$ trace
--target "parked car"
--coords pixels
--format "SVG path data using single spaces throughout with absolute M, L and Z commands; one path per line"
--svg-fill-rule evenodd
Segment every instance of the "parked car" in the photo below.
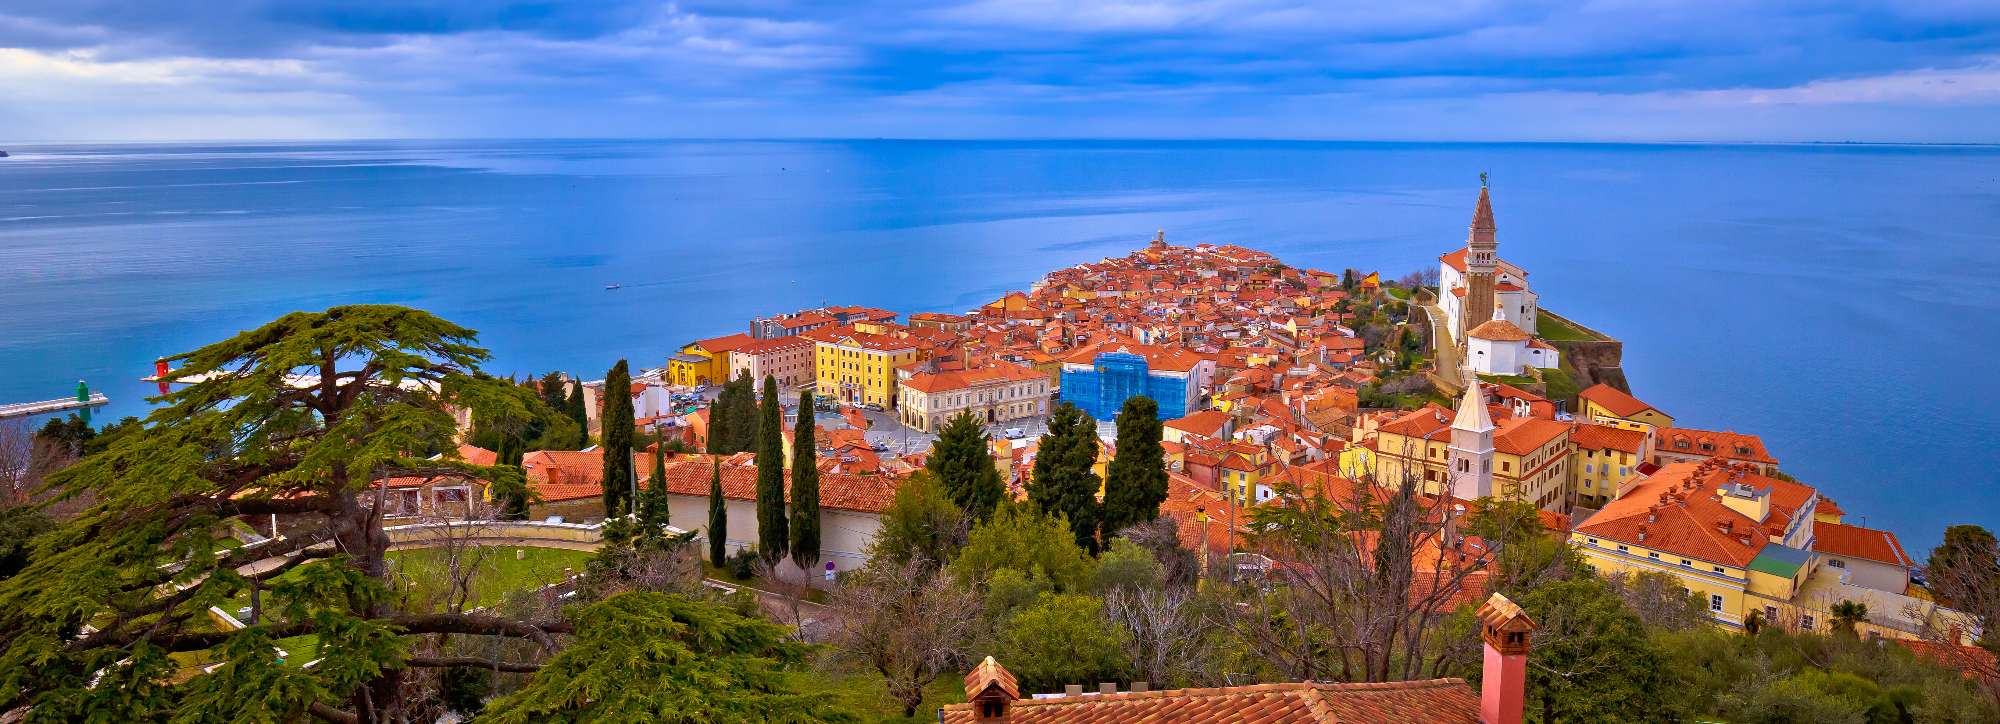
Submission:
M 869 403 L 862 405 L 863 408 L 871 411 L 882 412 L 886 409 L 877 403 Z
M 877 441 L 872 444 L 872 449 L 876 452 L 884 452 L 888 451 L 890 447 L 886 442 L 881 441 Z
M 1007 428 L 1004 432 L 1005 438 L 1012 440 L 1021 439 L 1027 436 L 1026 435 L 1025 431 L 1020 428 Z

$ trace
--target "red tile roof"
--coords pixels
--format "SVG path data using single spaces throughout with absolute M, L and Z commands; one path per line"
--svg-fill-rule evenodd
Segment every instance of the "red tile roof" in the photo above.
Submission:
M 1906 567 L 1917 565 L 1903 549 L 1893 533 L 1836 523 L 1819 522 L 1815 524 L 1812 550 L 1852 558 L 1857 558 Z
M 1630 417 L 1649 409 L 1656 409 L 1624 392 L 1603 383 L 1600 383 L 1579 393 L 1579 397 L 1599 405 L 1618 417 Z
M 1655 447 L 1661 451 L 1684 455 L 1718 456 L 1772 465 L 1778 464 L 1778 460 L 1769 455 L 1759 437 L 1755 435 L 1740 434 L 1729 431 L 1716 432 L 1684 428 L 1662 428 L 1655 431 Z M 1705 442 L 1713 446 L 1712 450 L 1702 450 L 1701 445 Z M 1748 453 L 1738 452 L 1737 447 L 1748 449 Z M 1687 443 L 1685 448 L 1678 446 L 1683 442 Z
M 1520 456 L 1528 455 L 1569 432 L 1570 424 L 1534 417 L 1521 417 L 1501 421 L 1494 432 L 1493 445 L 1497 452 Z
M 1521 341 L 1531 339 L 1532 335 L 1527 333 L 1514 324 L 1505 320 L 1495 319 L 1484 322 L 1466 333 L 1469 337 L 1497 341 Z
M 1590 450 L 1615 450 L 1636 454 L 1640 452 L 1645 440 L 1645 432 L 1596 424 L 1578 424 L 1572 432 L 1570 439 L 1571 444 L 1579 449 Z
M 1284 683 L 1201 689 L 1181 689 L 1119 694 L 1017 700 L 1010 705 L 1009 724 L 1121 724 L 1143 722 L 1182 724 L 1478 724 L 1479 698 L 1461 678 L 1385 683 Z M 953 704 L 941 710 L 941 724 L 972 724 L 975 720 L 971 704 Z

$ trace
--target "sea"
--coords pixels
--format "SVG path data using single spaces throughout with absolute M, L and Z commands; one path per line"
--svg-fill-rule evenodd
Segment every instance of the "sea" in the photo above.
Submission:
M 501 376 L 563 370 L 595 380 L 620 357 L 652 368 L 686 341 L 745 331 L 752 319 L 831 303 L 904 311 L 964 312 L 1055 269 L 1128 253 L 1162 230 L 1171 244 L 1236 244 L 1271 252 L 1292 266 L 1404 275 L 1463 245 L 1482 173 L 1490 180 L 1502 258 L 1525 269 L 1542 306 L 1624 341 L 1624 367 L 1636 395 L 1691 427 L 1759 434 L 1786 472 L 1832 496 L 1856 524 L 1892 530 L 1919 560 L 1951 523 L 2000 524 L 2000 147 L 1857 145 L 1394 144 L 1290 142 L 472 140 L 468 141 L 118 144 L 1 143 L 0 176 L 0 403 L 69 397 L 80 379 L 113 399 L 96 421 L 147 412 L 153 360 L 211 343 L 289 312 L 362 302 L 414 305 L 476 330 Z

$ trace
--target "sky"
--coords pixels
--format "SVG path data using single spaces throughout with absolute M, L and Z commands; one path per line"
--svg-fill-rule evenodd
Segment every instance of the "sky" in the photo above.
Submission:
M 1515 141 L 2000 142 L 2000 0 L 1712 0 L 1388 0 L 1332 2 L 1277 0 L 878 0 L 873 2 L 554 0 L 10 0 L 0 4 L 0 140 L 108 140 L 549 137 L 782 138 L 1192 138 Z

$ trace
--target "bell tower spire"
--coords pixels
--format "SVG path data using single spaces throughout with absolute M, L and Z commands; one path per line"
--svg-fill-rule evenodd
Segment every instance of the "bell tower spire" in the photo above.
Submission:
M 1495 495 L 1492 479 L 1493 433 L 1495 428 L 1488 410 L 1478 376 L 1468 362 L 1461 371 L 1467 387 L 1459 403 L 1452 426 L 1448 478 L 1451 482 L 1450 495 L 1470 500 Z
M 1470 225 L 1465 258 L 1466 293 L 1462 312 L 1459 316 L 1461 340 L 1465 332 L 1492 318 L 1495 304 L 1494 287 L 1497 264 L 1497 251 L 1496 230 L 1488 189 L 1485 185 L 1485 174 L 1482 174 L 1482 184 L 1473 219 Z

